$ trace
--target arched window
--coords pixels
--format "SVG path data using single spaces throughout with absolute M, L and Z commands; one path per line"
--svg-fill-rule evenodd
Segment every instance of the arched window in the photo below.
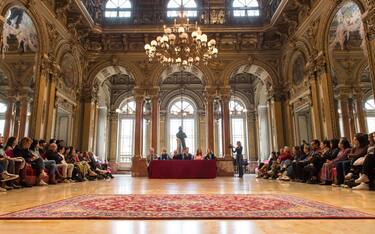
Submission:
M 169 126 L 169 146 L 168 148 L 170 152 L 172 152 L 177 149 L 176 135 L 180 126 L 184 129 L 183 130 L 187 136 L 186 141 L 186 145 L 190 150 L 190 154 L 194 152 L 196 148 L 196 141 L 197 137 L 196 130 L 196 110 L 195 106 L 191 100 L 185 97 L 180 97 L 174 100 L 173 100 L 170 106 L 168 115 L 169 123 L 168 128 Z
M 246 157 L 247 149 L 246 150 L 247 142 L 247 131 L 246 116 L 247 110 L 242 102 L 238 99 L 234 99 L 230 101 L 229 106 L 231 118 L 231 135 L 232 143 L 235 145 L 237 141 L 240 141 L 243 147 L 243 153 Z
M 233 9 L 233 15 L 236 17 L 256 17 L 260 15 L 260 13 L 259 4 L 257 0 L 234 0 L 232 5 Z
M 134 136 L 135 118 L 136 104 L 134 100 L 130 99 L 125 101 L 116 111 L 119 115 L 119 120 L 118 143 L 118 149 L 117 162 L 124 163 L 130 163 L 132 157 L 134 153 Z
M 375 98 L 371 97 L 367 99 L 364 106 L 365 107 L 366 115 L 367 129 L 369 133 L 374 132 L 375 130 L 375 104 L 374 99 Z
M 131 17 L 131 13 L 132 5 L 130 0 L 108 0 L 105 7 L 105 17 L 110 18 L 129 18 Z
M 3 135 L 4 133 L 5 119 L 5 115 L 7 108 L 7 107 L 4 103 L 0 103 L 0 134 Z
M 188 17 L 193 18 L 197 17 L 197 5 L 195 1 L 196 0 L 170 0 L 167 5 L 167 16 L 170 17 L 175 17 L 179 16 L 180 12 L 183 11 L 184 15 Z

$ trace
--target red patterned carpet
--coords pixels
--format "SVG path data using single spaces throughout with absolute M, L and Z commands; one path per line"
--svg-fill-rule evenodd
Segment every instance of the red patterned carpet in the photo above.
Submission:
M 184 194 L 182 195 L 85 195 L 76 197 L 7 214 L 0 216 L 0 219 L 302 219 L 351 218 L 361 218 L 374 219 L 375 215 L 368 214 L 352 210 L 345 209 L 288 195 L 271 195 L 267 194 L 245 195 L 192 195 Z

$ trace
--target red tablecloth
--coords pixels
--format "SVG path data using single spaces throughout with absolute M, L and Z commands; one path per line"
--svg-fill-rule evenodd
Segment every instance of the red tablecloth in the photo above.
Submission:
M 150 163 L 148 170 L 149 174 L 149 178 L 160 179 L 206 179 L 215 178 L 217 169 L 216 168 L 216 160 L 163 160 L 165 161 L 159 160 L 155 160 Z

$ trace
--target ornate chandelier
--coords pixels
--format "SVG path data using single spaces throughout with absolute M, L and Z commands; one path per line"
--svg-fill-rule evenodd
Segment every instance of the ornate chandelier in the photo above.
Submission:
M 150 44 L 146 44 L 144 48 L 149 59 L 149 61 L 157 60 L 162 64 L 166 66 L 176 65 L 181 66 L 191 66 L 194 64 L 198 64 L 202 62 L 207 65 L 209 60 L 218 56 L 218 50 L 216 47 L 216 41 L 212 39 L 208 41 L 207 35 L 203 33 L 197 23 L 190 34 L 191 29 L 188 18 L 184 15 L 182 9 L 177 20 L 175 18 L 173 27 L 168 27 L 164 25 L 164 35 L 156 37 L 156 40 L 152 40 Z

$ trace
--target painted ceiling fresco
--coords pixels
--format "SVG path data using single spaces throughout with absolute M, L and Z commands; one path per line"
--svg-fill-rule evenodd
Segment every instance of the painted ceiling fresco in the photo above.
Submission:
M 3 40 L 3 54 L 9 51 L 32 52 L 36 52 L 38 49 L 38 41 L 37 32 L 35 27 L 30 16 L 26 13 L 24 9 L 17 7 L 11 7 L 6 14 L 6 24 L 5 22 L 2 36 Z
M 362 47 L 362 43 L 364 36 L 363 24 L 361 18 L 361 11 L 356 3 L 349 1 L 343 4 L 336 14 L 332 22 L 330 30 L 330 36 L 329 41 L 331 50 L 337 49 L 344 50 L 349 50 L 355 48 Z

